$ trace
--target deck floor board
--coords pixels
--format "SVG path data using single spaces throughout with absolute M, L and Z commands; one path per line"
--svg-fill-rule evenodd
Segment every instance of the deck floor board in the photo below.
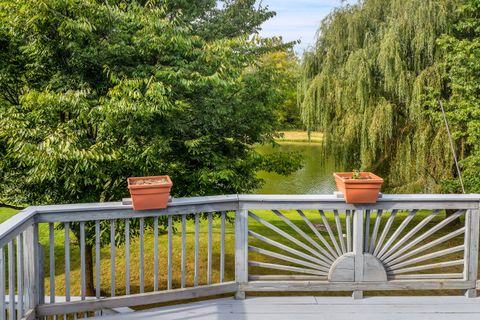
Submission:
M 242 301 L 228 298 L 210 300 L 152 309 L 123 314 L 112 315 L 94 319 L 111 320 L 125 320 L 129 319 L 150 320 L 160 320 L 164 319 L 177 320 L 281 320 L 287 319 L 300 320 L 349 320 L 353 319 L 364 320 L 378 320 L 382 319 L 395 320 L 449 320 L 480 319 L 480 298 L 448 297 L 369 297 L 359 300 L 354 300 L 349 297 L 323 297 L 304 296 L 300 297 L 252 297 Z

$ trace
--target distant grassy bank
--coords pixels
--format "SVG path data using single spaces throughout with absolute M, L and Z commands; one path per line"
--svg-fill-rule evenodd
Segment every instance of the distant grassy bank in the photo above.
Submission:
M 307 131 L 284 131 L 279 133 L 283 134 L 282 135 L 282 137 L 276 139 L 277 142 L 302 142 L 321 143 L 323 140 L 323 133 L 321 132 L 311 132 L 310 136 L 310 140 L 308 139 L 308 135 Z

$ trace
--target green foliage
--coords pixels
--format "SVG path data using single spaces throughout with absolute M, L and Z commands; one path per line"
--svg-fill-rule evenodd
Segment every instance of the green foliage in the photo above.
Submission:
M 246 37 L 271 15 L 265 8 L 254 8 L 252 1 L 226 1 L 223 9 L 217 9 L 214 2 L 208 1 L 195 10 L 187 12 L 184 20 L 181 11 L 171 12 L 168 6 L 183 6 L 181 1 L 168 1 L 163 6 L 150 1 L 142 5 L 135 2 L 113 1 L 109 4 L 92 1 L 21 1 L 5 4 L 1 12 L 2 57 L 1 86 L 7 88 L 2 95 L 0 120 L 3 160 L 3 198 L 16 203 L 44 203 L 105 201 L 118 199 L 126 195 L 126 177 L 165 173 L 171 175 L 174 182 L 173 194 L 177 196 L 248 192 L 260 186 L 254 172 L 266 162 L 258 160 L 252 145 L 271 140 L 278 123 L 275 113 L 280 102 L 277 97 L 278 70 L 269 65 L 256 63 L 266 52 L 282 49 L 282 44 Z M 207 8 L 216 14 L 202 23 L 203 29 L 228 28 L 233 31 L 218 32 L 214 37 L 204 37 L 193 31 L 201 22 L 195 18 Z M 233 22 L 227 26 L 223 16 L 231 16 L 233 11 L 246 22 L 237 28 Z M 15 62 L 22 68 L 13 68 Z
M 0 11 L 0 183 L 0 200 L 10 203 L 29 204 L 71 203 L 118 200 L 128 195 L 126 177 L 169 174 L 174 182 L 172 193 L 175 197 L 249 192 L 259 187 L 262 181 L 255 175 L 257 170 L 269 170 L 288 174 L 299 167 L 298 155 L 281 154 L 273 162 L 256 153 L 254 144 L 272 142 L 279 125 L 277 114 L 283 101 L 277 97 L 284 70 L 268 63 L 263 57 L 272 52 L 288 50 L 289 46 L 276 39 L 261 39 L 255 34 L 261 24 L 275 14 L 251 0 L 224 0 L 219 7 L 216 1 L 208 0 L 195 1 L 173 0 L 154 1 L 94 0 L 20 0 L 1 2 Z M 94 224 L 89 222 L 86 226 L 87 244 L 92 246 L 94 237 Z M 101 244 L 109 243 L 109 225 L 102 223 Z M 133 220 L 130 232 L 135 236 L 139 224 Z M 92 268 L 88 274 L 89 290 L 93 288 Z M 72 224 L 72 230 L 78 239 L 79 224 Z M 121 232 L 124 225 L 119 221 L 116 228 Z
M 300 79 L 300 67 L 299 62 L 293 50 L 282 50 L 265 55 L 262 60 L 264 67 L 270 68 L 274 76 L 276 77 L 271 79 L 277 83 L 275 86 L 276 90 L 275 96 L 278 102 L 279 106 L 276 113 L 282 128 L 287 130 L 292 129 L 298 129 L 302 128 L 302 124 L 300 118 L 297 95 L 297 86 Z
M 260 158 L 262 161 L 260 167 L 267 171 L 272 171 L 272 168 L 275 168 L 274 172 L 278 174 L 285 175 L 291 174 L 292 170 L 297 170 L 301 168 L 303 164 L 303 154 L 299 153 L 274 152 L 276 153 L 272 153 L 267 157 Z M 294 164 L 292 167 L 292 159 Z
M 360 179 L 361 177 L 360 171 L 358 169 L 354 169 L 352 175 L 352 177 L 350 178 L 355 179 Z
M 452 126 L 452 131 L 457 143 L 457 148 L 463 161 L 461 161 L 466 191 L 474 193 L 480 192 L 480 178 L 478 174 L 480 170 L 480 0 L 468 0 L 458 8 L 459 19 L 456 23 L 452 34 L 444 36 L 438 41 L 445 53 L 444 67 L 446 71 L 446 85 L 448 92 L 448 99 L 445 107 Z M 445 190 L 451 192 L 458 192 L 460 188 L 457 180 L 445 181 Z
M 449 96 L 444 87 L 445 68 L 442 51 L 437 42 L 441 35 L 450 33 L 458 13 L 454 9 L 462 2 L 458 0 L 364 0 L 355 5 L 347 5 L 337 9 L 322 22 L 316 46 L 304 56 L 302 67 L 303 74 L 300 87 L 302 120 L 308 128 L 324 131 L 326 148 L 346 167 L 360 167 L 377 173 L 385 177 L 388 189 L 398 192 L 438 192 L 442 187 L 442 181 L 454 177 L 454 167 L 446 133 L 439 111 L 437 98 Z

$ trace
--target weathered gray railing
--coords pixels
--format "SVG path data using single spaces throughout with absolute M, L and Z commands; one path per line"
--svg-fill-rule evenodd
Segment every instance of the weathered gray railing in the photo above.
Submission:
M 0 225 L 0 320 L 20 318 L 30 319 L 62 315 L 88 316 L 101 314 L 101 310 L 128 306 L 143 305 L 221 294 L 233 293 L 240 299 L 249 291 L 352 291 L 357 298 L 362 296 L 364 291 L 457 289 L 464 290 L 467 296 L 474 296 L 477 288 L 480 195 L 385 195 L 374 205 L 349 205 L 336 195 L 230 195 L 207 197 L 174 199 L 165 210 L 135 211 L 126 203 L 102 203 L 30 207 Z M 93 296 L 88 297 L 87 266 L 89 244 L 92 248 L 95 291 Z M 65 302 L 55 301 L 56 296 L 65 296 Z M 74 295 L 79 295 L 79 301 L 71 301 Z M 72 231 L 79 242 L 73 243 Z M 452 210 L 446 216 L 444 209 Z M 234 227 L 229 221 L 235 218 Z

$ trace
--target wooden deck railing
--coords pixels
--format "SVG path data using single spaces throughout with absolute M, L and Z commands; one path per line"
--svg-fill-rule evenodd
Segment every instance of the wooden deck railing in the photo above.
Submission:
M 30 207 L 0 225 L 0 320 L 84 316 L 99 314 L 105 309 L 159 303 L 229 293 L 242 299 L 248 291 L 352 291 L 357 299 L 363 296 L 363 291 L 416 290 L 438 290 L 455 289 L 464 290 L 469 297 L 475 296 L 477 286 L 480 195 L 384 195 L 375 205 L 349 205 L 336 195 L 230 195 L 174 199 L 166 210 L 134 211 L 128 203 L 100 203 Z M 91 270 L 95 289 L 90 296 L 87 270 Z M 56 296 L 65 296 L 65 301 L 57 302 Z M 80 296 L 79 301 L 71 301 L 72 296 Z

